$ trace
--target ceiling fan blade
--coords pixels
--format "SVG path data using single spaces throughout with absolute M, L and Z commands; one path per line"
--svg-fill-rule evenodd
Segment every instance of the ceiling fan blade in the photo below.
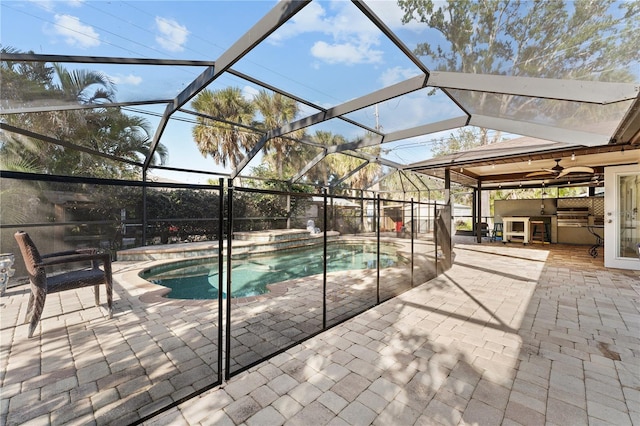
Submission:
M 537 171 L 539 172 L 534 172 L 526 174 L 525 177 L 529 177 L 542 176 L 552 175 L 554 173 L 551 171 Z
M 566 175 L 570 173 L 594 173 L 594 169 L 590 167 L 584 166 L 577 166 L 573 167 L 568 167 L 561 171 L 558 177 L 561 177 Z

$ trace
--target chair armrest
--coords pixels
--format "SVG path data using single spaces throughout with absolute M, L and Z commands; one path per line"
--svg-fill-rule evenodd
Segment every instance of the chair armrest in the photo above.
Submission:
M 54 257 L 43 258 L 42 262 L 37 264 L 36 266 L 49 266 L 76 262 L 89 261 L 102 261 L 105 265 L 109 264 L 110 267 L 111 261 L 109 253 L 78 253 L 77 251 L 73 251 L 66 255 L 60 255 L 58 252 L 58 255 Z
M 41 256 L 42 259 L 51 258 L 55 257 L 66 256 L 78 254 L 90 254 L 97 253 L 97 249 L 93 248 L 85 248 L 83 249 L 69 250 L 67 251 L 55 252 L 42 255 Z

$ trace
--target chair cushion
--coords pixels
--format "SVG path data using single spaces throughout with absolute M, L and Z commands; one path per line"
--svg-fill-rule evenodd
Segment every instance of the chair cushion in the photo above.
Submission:
M 47 293 L 53 293 L 70 289 L 96 285 L 105 283 L 105 272 L 99 269 L 84 269 L 82 270 L 72 271 L 46 277 L 47 286 Z

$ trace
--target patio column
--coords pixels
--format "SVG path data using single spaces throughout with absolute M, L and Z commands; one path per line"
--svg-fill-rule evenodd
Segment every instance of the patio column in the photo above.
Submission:
M 477 189 L 472 187 L 472 189 L 471 215 L 472 235 L 475 235 L 477 226 L 477 202 L 478 198 L 477 193 Z
M 232 284 L 232 253 L 233 217 L 234 180 L 231 178 L 227 180 L 227 226 L 226 233 L 227 244 L 226 259 L 226 270 L 228 271 L 226 275 L 226 308 L 225 339 L 225 380 L 229 380 L 231 376 L 230 362 L 231 360 L 231 329 L 232 303 L 231 305 L 232 292 L 231 288 Z
M 476 221 L 476 234 L 477 242 L 481 244 L 482 238 L 482 229 L 481 225 L 482 221 L 482 188 L 481 181 L 478 179 L 476 195 L 477 193 L 476 199 L 477 205 L 476 210 L 477 214 Z
M 147 201 L 147 168 L 143 168 L 143 174 L 142 179 L 143 177 L 142 196 L 142 238 L 141 245 L 144 246 L 146 245 L 147 235 L 148 220 Z
M 364 200 L 364 191 L 360 189 L 360 232 L 365 232 L 364 219 L 364 211 L 365 207 Z
M 444 199 L 445 205 L 451 206 L 451 196 L 450 192 L 451 182 L 451 178 L 450 169 L 446 168 L 444 172 Z
M 444 194 L 444 198 L 445 204 L 448 209 L 448 216 L 445 222 L 445 233 L 447 240 L 442 246 L 445 253 L 444 252 L 446 263 L 445 267 L 447 271 L 451 266 L 452 252 L 452 225 L 453 207 L 451 201 L 451 176 L 450 169 L 446 168 L 444 178 L 445 178 L 444 187 L 445 185 Z

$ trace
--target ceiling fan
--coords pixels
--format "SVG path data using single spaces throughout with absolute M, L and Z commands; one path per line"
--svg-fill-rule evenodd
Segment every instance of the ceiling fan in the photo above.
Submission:
M 564 176 L 570 173 L 594 173 L 594 169 L 586 166 L 582 166 L 564 167 L 559 164 L 562 159 L 555 159 L 556 165 L 551 168 L 546 168 L 541 171 L 533 172 L 524 176 L 527 177 L 532 177 L 539 176 L 554 175 L 556 179 Z

